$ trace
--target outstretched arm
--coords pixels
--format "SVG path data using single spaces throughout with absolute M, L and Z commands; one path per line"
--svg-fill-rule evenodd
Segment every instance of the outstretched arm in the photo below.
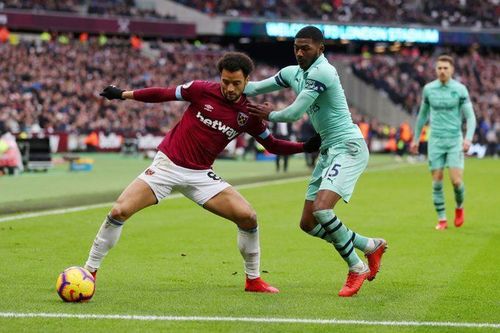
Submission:
M 314 152 L 318 151 L 321 145 L 321 139 L 319 135 L 314 136 L 305 142 L 301 143 L 278 139 L 271 135 L 268 129 L 260 135 L 255 137 L 257 141 L 265 147 L 265 149 L 274 154 L 281 155 L 288 155 L 303 152 Z
M 288 155 L 297 153 L 304 152 L 304 143 L 301 143 L 284 140 L 274 138 L 271 134 L 265 139 L 258 137 L 256 137 L 256 141 L 263 145 L 265 149 L 271 153 L 278 155 Z
M 253 81 L 249 82 L 245 88 L 244 93 L 248 96 L 254 96 L 279 90 L 285 88 L 289 88 L 290 84 L 289 82 L 293 76 L 297 66 L 289 66 L 282 69 L 275 75 L 266 79 L 259 81 Z
M 112 85 L 105 88 L 99 95 L 111 100 L 116 99 L 126 100 L 124 99 L 131 99 L 144 102 L 152 103 L 156 103 L 168 101 L 178 100 L 178 97 L 176 93 L 179 88 L 159 88 L 157 87 L 141 89 L 130 91 L 124 90 Z
M 246 86 L 244 90 L 244 93 L 248 96 L 254 96 L 279 90 L 284 88 L 284 86 L 282 86 L 278 85 L 275 79 L 275 77 L 271 77 L 260 81 L 250 81 Z
M 127 99 L 133 99 L 139 101 L 150 103 L 158 103 L 162 102 L 178 100 L 176 93 L 176 88 L 158 88 L 154 87 L 152 88 L 148 88 L 131 91 L 125 91 L 122 96 Z
M 318 66 L 310 70 L 308 77 L 305 81 L 304 86 L 293 103 L 287 107 L 279 111 L 273 111 L 270 104 L 266 103 L 262 105 L 250 105 L 247 107 L 250 113 L 260 118 L 269 120 L 275 122 L 293 122 L 301 118 L 318 97 L 320 93 L 325 93 L 332 86 L 336 84 L 340 85 L 340 81 L 338 75 L 335 70 L 329 70 L 321 71 Z M 277 82 L 280 78 L 286 85 L 293 79 L 296 69 L 293 65 L 281 70 L 277 78 Z
M 247 108 L 251 114 L 263 119 L 269 120 L 275 122 L 293 122 L 300 119 L 313 103 L 319 93 L 309 90 L 302 90 L 293 103 L 287 107 L 279 111 L 273 111 L 275 107 L 272 103 L 256 104 L 249 104 Z

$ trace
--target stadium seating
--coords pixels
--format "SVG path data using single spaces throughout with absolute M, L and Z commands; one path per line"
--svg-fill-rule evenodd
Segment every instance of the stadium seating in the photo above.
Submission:
M 154 43 L 159 58 L 151 58 L 130 47 L 126 39 L 112 39 L 104 46 L 99 46 L 95 39 L 91 38 L 86 44 L 73 40 L 67 46 L 56 43 L 40 43 L 23 42 L 19 45 L 0 44 L 0 54 L 4 60 L 0 65 L 0 86 L 3 92 L 0 96 L 0 120 L 4 120 L 7 127 L 14 133 L 61 132 L 80 133 L 85 134 L 97 130 L 135 135 L 136 132 L 164 133 L 176 123 L 185 108 L 185 103 L 181 102 L 155 104 L 107 102 L 97 94 L 108 84 L 114 84 L 127 89 L 134 89 L 153 86 L 174 86 L 196 79 L 207 80 L 218 80 L 218 73 L 215 64 L 223 51 L 219 45 L 206 45 L 196 46 L 186 43 Z M 258 66 L 254 78 L 263 78 L 271 75 L 278 69 L 266 66 Z M 291 100 L 293 92 L 285 91 L 272 96 L 275 102 Z
M 220 15 L 236 17 L 253 17 L 257 18 L 302 20 L 307 19 L 349 23 L 355 22 L 389 24 L 402 24 L 415 23 L 427 25 L 436 25 L 445 27 L 452 26 L 471 26 L 488 28 L 499 27 L 499 16 L 500 6 L 497 0 L 477 0 L 461 1 L 445 0 L 436 2 L 431 0 L 415 1 L 369 0 L 362 1 L 350 0 L 312 0 L 308 1 L 298 0 L 285 1 L 279 0 L 239 1 L 231 0 L 220 1 L 210 0 L 176 0 L 176 2 L 196 9 L 210 15 Z
M 415 52 L 405 52 L 394 55 L 381 55 L 357 56 L 353 58 L 352 67 L 354 73 L 367 82 L 387 92 L 394 102 L 400 104 L 410 113 L 415 115 L 418 111 L 421 99 L 421 92 L 423 85 L 435 79 L 435 72 L 434 68 L 436 57 L 422 54 L 416 49 Z M 498 78 L 500 58 L 499 54 L 481 55 L 476 52 L 464 55 L 455 55 L 456 62 L 455 67 L 455 78 L 467 86 L 477 115 L 486 115 L 491 116 L 498 111 L 499 96 L 497 89 L 500 83 Z
M 174 19 L 174 17 L 161 15 L 153 9 L 140 8 L 136 5 L 134 0 L 66 0 L 62 1 L 50 0 L 46 1 L 38 0 L 2 0 L 0 3 L 0 9 L 16 9 L 42 11 L 58 11 L 68 13 L 77 13 L 83 15 L 88 14 L 104 16 L 120 16 L 137 17 L 161 19 Z
M 0 88 L 4 93 L 0 95 L 0 121 L 4 121 L 9 130 L 16 133 L 60 132 L 86 134 L 96 131 L 121 133 L 126 136 L 134 136 L 138 133 L 163 134 L 177 122 L 185 108 L 184 102 L 155 104 L 108 102 L 98 96 L 101 89 L 111 83 L 127 89 L 134 89 L 153 86 L 173 86 L 197 79 L 218 80 L 218 73 L 214 65 L 224 49 L 218 44 L 198 45 L 181 42 L 154 42 L 150 45 L 158 57 L 150 57 L 130 47 L 128 40 L 112 38 L 103 46 L 99 45 L 94 37 L 85 43 L 73 39 L 66 46 L 58 43 L 24 42 L 16 46 L 0 43 L 0 54 L 4 60 L 0 65 Z M 435 57 L 420 53 L 417 48 L 396 54 L 350 56 L 353 72 L 367 82 L 388 93 L 394 102 L 400 104 L 411 114 L 416 114 L 420 101 L 422 85 L 434 79 L 433 65 Z M 456 77 L 468 86 L 478 119 L 477 141 L 486 144 L 497 141 L 500 133 L 499 95 L 496 89 L 500 84 L 498 71 L 499 55 L 480 55 L 475 52 L 468 55 L 457 56 Z M 255 101 L 271 100 L 280 109 L 293 101 L 294 93 L 290 90 L 283 90 L 278 93 L 257 97 Z M 377 137 L 390 137 L 396 130 L 367 117 L 366 122 L 370 123 L 370 135 Z M 278 68 L 259 63 L 251 79 L 259 79 L 271 76 Z M 355 108 L 350 109 L 357 124 L 363 120 Z M 302 126 L 299 121 L 294 127 L 297 131 Z

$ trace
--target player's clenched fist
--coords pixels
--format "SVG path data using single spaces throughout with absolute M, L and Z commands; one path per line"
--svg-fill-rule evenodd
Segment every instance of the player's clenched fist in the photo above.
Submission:
M 100 96 L 102 96 L 108 99 L 108 100 L 119 99 L 124 100 L 122 94 L 125 90 L 119 88 L 113 85 L 108 85 L 100 94 Z
M 410 153 L 415 155 L 419 153 L 418 152 L 419 144 L 415 142 L 412 142 L 410 145 Z

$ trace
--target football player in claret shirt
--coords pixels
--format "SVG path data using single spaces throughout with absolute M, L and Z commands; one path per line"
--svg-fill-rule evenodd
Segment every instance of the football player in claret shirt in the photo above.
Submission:
M 243 53 L 232 52 L 224 55 L 217 64 L 221 77 L 221 82 L 194 81 L 172 88 L 149 88 L 131 91 L 126 91 L 113 86 L 106 87 L 100 95 L 108 99 L 131 99 L 144 102 L 155 103 L 180 100 L 191 102 L 180 120 L 167 134 L 159 146 L 157 155 L 151 165 L 130 184 L 119 197 L 101 226 L 92 246 L 85 266 L 94 276 L 104 257 L 119 239 L 124 222 L 134 214 L 142 209 L 155 204 L 169 195 L 174 188 L 205 209 L 235 223 L 238 228 L 238 248 L 244 260 L 246 278 L 245 291 L 256 292 L 278 293 L 278 289 L 264 282 L 260 277 L 260 250 L 258 225 L 255 211 L 240 193 L 215 173 L 212 167 L 213 162 L 231 140 L 245 132 L 250 134 L 269 151 L 276 154 L 292 154 L 302 152 L 317 151 L 321 143 L 318 135 L 303 143 L 274 139 L 262 120 L 249 114 L 247 110 L 248 102 L 243 92 L 253 67 L 253 61 Z

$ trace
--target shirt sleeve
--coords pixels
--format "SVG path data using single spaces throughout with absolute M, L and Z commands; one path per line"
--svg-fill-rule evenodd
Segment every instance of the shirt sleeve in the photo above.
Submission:
M 156 87 L 134 90 L 133 92 L 133 96 L 135 100 L 144 102 L 149 103 L 158 103 L 162 102 L 179 100 L 180 101 L 191 101 L 197 99 L 201 90 L 204 85 L 204 81 L 192 81 L 178 86 L 174 88 L 166 88 Z
M 175 95 L 177 100 L 183 101 L 187 101 L 191 102 L 196 100 L 200 95 L 201 92 L 205 86 L 205 85 L 204 81 L 193 81 L 177 86 L 175 90 Z
M 254 96 L 279 90 L 290 87 L 289 80 L 290 75 L 293 70 L 293 66 L 288 66 L 279 71 L 276 75 L 260 81 L 253 81 L 249 82 L 245 88 L 244 93 L 248 96 Z
M 469 94 L 466 88 L 464 86 L 459 102 L 465 118 L 466 120 L 466 131 L 465 138 L 470 141 L 472 141 L 473 137 L 476 127 L 476 118 L 473 109 Z
M 264 123 L 258 119 L 255 124 L 246 131 L 255 138 L 257 142 L 263 145 L 265 149 L 271 153 L 279 155 L 288 155 L 303 152 L 304 150 L 304 144 L 302 143 L 285 140 L 278 139 L 273 136 L 270 131 Z
M 416 122 L 415 128 L 414 143 L 418 142 L 423 126 L 425 125 L 428 120 L 429 116 L 430 105 L 426 87 L 424 87 L 422 95 L 422 99 L 419 111 Z
M 256 138 L 266 139 L 271 133 L 264 122 L 256 117 L 252 116 L 250 116 L 250 125 L 246 131 L 247 133 Z
M 158 103 L 163 102 L 172 101 L 176 100 L 175 92 L 175 88 L 170 88 L 152 87 L 150 88 L 138 89 L 133 91 L 133 99 L 139 101 L 147 103 Z
M 292 122 L 301 118 L 302 116 L 309 108 L 321 93 L 325 92 L 328 88 L 327 84 L 332 85 L 335 80 L 339 81 L 338 74 L 333 75 L 334 80 L 328 80 L 326 73 L 319 71 L 321 70 L 317 67 L 311 70 L 306 81 L 303 89 L 292 104 L 280 111 L 274 111 L 270 113 L 269 120 L 276 122 Z M 331 74 L 330 70 L 325 72 Z

